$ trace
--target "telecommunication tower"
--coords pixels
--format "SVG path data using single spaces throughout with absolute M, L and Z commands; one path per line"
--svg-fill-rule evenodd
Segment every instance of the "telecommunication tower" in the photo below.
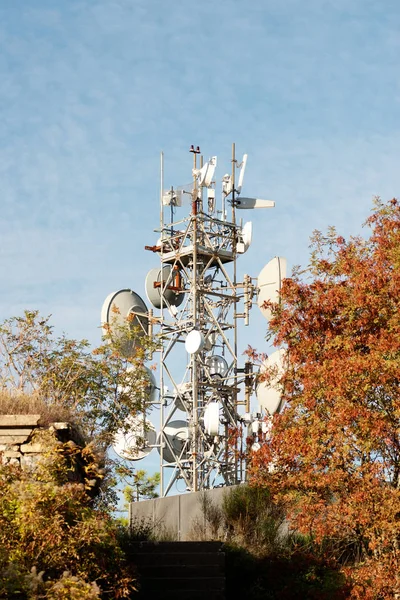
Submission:
M 260 383 L 250 359 L 240 364 L 238 356 L 238 330 L 240 322 L 248 326 L 252 304 L 256 301 L 266 318 L 271 317 L 264 305 L 265 300 L 277 301 L 286 266 L 285 259 L 276 257 L 265 266 L 257 280 L 245 274 L 242 281 L 237 281 L 237 259 L 249 249 L 252 237 L 252 224 L 237 220 L 237 210 L 275 207 L 273 201 L 241 196 L 247 157 L 246 153 L 239 164 L 233 143 L 230 173 L 223 176 L 219 202 L 215 174 L 217 159 L 216 155 L 204 164 L 199 147 L 191 146 L 193 160 L 191 184 L 165 190 L 163 156 L 161 156 L 160 223 L 157 243 L 145 248 L 156 256 L 159 264 L 147 274 L 145 285 L 147 297 L 153 307 L 150 312 L 138 294 L 128 289 L 111 294 L 103 304 L 102 323 L 110 323 L 111 308 L 115 304 L 122 319 L 133 312 L 136 324 L 156 335 L 159 345 L 160 364 L 158 389 L 159 393 L 160 428 L 157 437 L 153 426 L 144 428 L 138 420 L 132 420 L 132 432 L 129 440 L 126 434 L 117 435 L 114 448 L 121 456 L 142 434 L 148 441 L 138 452 L 136 459 L 143 458 L 155 446 L 160 454 L 161 496 L 167 495 L 178 481 L 184 481 L 185 490 L 194 492 L 219 486 L 229 486 L 245 480 L 245 443 L 249 426 L 257 450 L 256 434 L 263 427 L 262 414 L 270 415 L 279 410 L 280 398 L 279 387 Z M 270 356 L 264 368 L 273 364 L 281 368 L 282 352 L 278 351 Z M 257 415 L 250 415 L 250 396 L 256 390 L 259 407 Z M 153 401 L 156 383 L 152 380 Z

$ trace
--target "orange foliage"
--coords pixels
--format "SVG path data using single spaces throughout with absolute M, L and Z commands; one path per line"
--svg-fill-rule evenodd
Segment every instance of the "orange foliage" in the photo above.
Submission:
M 332 228 L 325 237 L 315 232 L 308 281 L 296 274 L 284 281 L 280 306 L 274 306 L 270 328 L 276 345 L 284 344 L 287 349 L 287 367 L 282 379 L 285 408 L 274 420 L 271 437 L 253 457 L 251 471 L 253 483 L 269 486 L 278 500 L 287 505 L 292 525 L 318 542 L 329 539 L 335 543 L 336 557 L 352 584 L 352 598 L 400 598 L 400 372 L 400 205 L 395 199 L 384 205 L 378 198 L 373 213 L 367 221 L 372 233 L 367 240 L 357 237 L 346 241 Z

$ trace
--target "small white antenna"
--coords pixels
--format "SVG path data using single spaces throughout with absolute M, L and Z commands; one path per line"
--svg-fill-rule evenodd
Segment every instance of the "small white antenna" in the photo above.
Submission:
M 238 180 L 238 184 L 236 190 L 236 194 L 240 195 L 243 184 L 243 182 L 247 161 L 248 155 L 244 154 L 242 159 L 241 168 Z

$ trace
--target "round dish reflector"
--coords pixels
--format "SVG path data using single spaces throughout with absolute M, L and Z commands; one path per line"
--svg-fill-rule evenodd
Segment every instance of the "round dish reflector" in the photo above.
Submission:
M 131 356 L 135 354 L 135 350 L 140 344 L 140 338 L 146 334 L 148 329 L 148 324 L 147 307 L 141 297 L 133 291 L 129 289 L 123 289 L 109 295 L 104 302 L 101 311 L 101 322 L 104 334 L 111 333 L 112 337 L 121 344 L 121 351 L 124 356 Z M 129 323 L 132 328 L 138 327 L 138 334 L 132 339 L 123 339 L 122 327 L 127 325 L 130 315 L 134 315 L 132 319 Z
M 127 377 L 126 378 L 126 384 L 118 386 L 118 393 L 128 395 L 131 393 L 136 395 L 138 386 L 142 387 L 143 383 L 142 377 L 138 380 L 134 375 L 135 371 L 135 367 L 131 365 L 126 370 Z M 144 367 L 144 369 L 148 383 L 144 389 L 146 404 L 153 404 L 157 402 L 158 398 L 157 390 L 158 391 L 156 379 L 153 371 L 147 367 Z
M 146 294 L 148 299 L 155 308 L 160 309 L 161 307 L 161 298 L 162 286 L 165 287 L 163 294 L 163 298 L 169 305 L 177 307 L 181 304 L 184 298 L 184 293 L 176 293 L 176 291 L 170 288 L 175 287 L 175 279 L 174 274 L 170 274 L 172 269 L 171 265 L 164 265 L 162 269 L 156 268 L 150 270 L 146 277 L 145 284 Z M 163 308 L 168 308 L 164 301 Z
M 217 377 L 224 378 L 228 371 L 228 365 L 226 360 L 222 357 L 218 355 L 213 355 L 208 357 L 205 361 L 206 366 L 208 367 L 209 373 L 211 377 Z
M 149 421 L 139 416 L 128 418 L 127 423 L 128 427 L 126 431 L 122 429 L 118 430 L 115 436 L 112 446 L 117 455 L 124 459 L 133 461 L 140 460 L 146 457 L 151 451 L 156 442 L 156 433 L 154 425 Z
M 194 329 L 189 332 L 186 338 L 185 343 L 185 347 L 186 351 L 190 354 L 195 354 L 201 350 L 204 346 L 204 335 L 198 330 Z
M 219 403 L 212 400 L 206 407 L 204 413 L 204 425 L 206 433 L 210 436 L 215 436 L 219 435 Z
M 171 463 L 176 462 L 177 459 L 184 460 L 188 458 L 190 450 L 189 444 L 190 438 L 190 430 L 187 421 L 181 420 L 177 420 L 167 423 L 169 424 L 164 427 L 163 436 L 161 431 L 157 437 L 157 446 L 164 442 L 163 452 L 163 458 L 166 462 Z M 161 455 L 161 449 L 159 446 L 158 451 Z M 168 445 L 165 441 L 165 438 L 168 440 Z
M 257 399 L 260 406 L 263 410 L 267 411 L 269 415 L 272 415 L 279 411 L 281 402 L 281 395 L 282 391 L 279 382 L 283 372 L 283 362 L 285 354 L 285 349 L 279 349 L 271 354 L 262 364 L 260 370 L 260 374 L 271 368 L 276 368 L 276 374 L 268 383 L 263 381 L 262 381 L 257 385 L 256 392 Z
M 177 385 L 177 392 L 174 399 L 174 402 L 177 408 L 185 413 L 191 406 L 192 399 L 191 395 L 192 385 L 190 382 L 185 382 Z M 184 404 L 183 399 L 185 402 Z
M 278 303 L 280 298 L 279 294 L 282 286 L 282 281 L 286 276 L 286 259 L 282 257 L 275 257 L 263 268 L 258 277 L 257 284 L 258 289 L 257 304 L 266 320 L 270 320 L 272 315 L 270 308 L 265 308 L 263 303 L 268 302 Z

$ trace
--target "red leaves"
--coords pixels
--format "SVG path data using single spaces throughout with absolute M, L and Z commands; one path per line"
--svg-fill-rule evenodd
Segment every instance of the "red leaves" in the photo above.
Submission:
M 252 460 L 252 478 L 257 483 L 268 484 L 280 500 L 289 506 L 293 526 L 321 540 L 326 536 L 341 544 L 350 542 L 358 548 L 346 568 L 346 573 L 353 581 L 353 598 L 390 598 L 400 586 L 391 569 L 399 570 L 400 517 L 400 207 L 396 199 L 384 204 L 377 200 L 374 214 L 366 221 L 372 231 L 370 239 L 352 238 L 347 242 L 332 229 L 324 236 L 315 233 L 313 240 L 312 280 L 302 281 L 298 275 L 284 281 L 281 296 L 281 307 L 274 312 L 271 327 L 277 345 L 285 344 L 288 351 L 288 364 L 283 380 L 286 409 L 274 422 L 271 437 Z M 268 466 L 274 462 L 273 474 Z

